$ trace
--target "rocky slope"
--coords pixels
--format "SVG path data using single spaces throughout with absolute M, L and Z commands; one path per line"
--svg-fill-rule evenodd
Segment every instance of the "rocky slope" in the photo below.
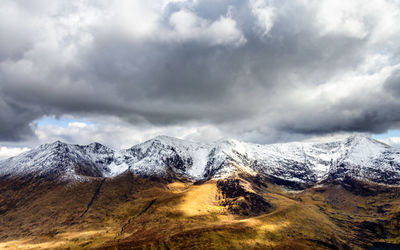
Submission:
M 364 249 L 376 244 L 400 244 L 400 220 L 399 151 L 370 138 L 362 136 L 353 136 L 341 141 L 326 143 L 295 143 L 264 145 L 249 144 L 232 140 L 223 140 L 212 143 L 197 143 L 161 136 L 122 151 L 115 151 L 97 143 L 81 146 L 58 142 L 44 145 L 15 157 L 0 162 L 0 248 L 19 249 L 234 249 Z
M 54 143 L 43 145 L 38 148 L 9 159 L 0 162 L 0 177 L 8 177 L 30 175 L 42 176 L 48 178 L 79 179 L 91 177 L 114 177 L 128 170 L 136 175 L 147 177 L 160 177 L 166 179 L 188 179 L 196 181 L 202 181 L 212 179 L 224 179 L 239 173 L 262 176 L 275 182 L 296 188 L 308 187 L 322 182 L 342 180 L 349 177 L 366 181 L 390 185 L 400 185 L 400 150 L 391 147 L 368 137 L 357 135 L 341 141 L 326 143 L 291 143 L 264 145 L 246 143 L 233 140 L 222 140 L 212 143 L 199 143 L 187 141 L 165 136 L 160 136 L 125 150 L 115 151 L 98 143 L 94 143 L 84 146 L 66 144 L 58 141 Z

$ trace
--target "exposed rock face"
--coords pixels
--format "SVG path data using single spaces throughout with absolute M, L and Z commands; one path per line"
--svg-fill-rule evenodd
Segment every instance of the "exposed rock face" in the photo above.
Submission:
M 262 249 L 272 247 L 288 249 L 364 249 L 379 241 L 397 242 L 399 234 L 399 193 L 399 154 L 397 150 L 369 138 L 353 137 L 338 142 L 321 144 L 297 143 L 266 145 L 256 145 L 231 141 L 221 141 L 207 144 L 188 142 L 167 137 L 159 137 L 126 150 L 115 151 L 95 142 L 87 146 L 71 145 L 59 142 L 45 145 L 16 157 L 0 162 L 0 240 L 12 249 L 14 240 L 22 240 L 22 244 L 47 240 L 59 243 L 68 238 L 65 248 L 130 248 L 135 247 L 169 249 L 196 248 Z
M 58 141 L 51 144 L 46 144 L 39 147 L 38 148 L 9 159 L 0 162 L 0 176 L 5 177 L 19 177 L 34 176 L 38 178 L 43 178 L 51 180 L 64 179 L 81 179 L 87 177 L 103 177 L 109 170 L 107 166 L 112 160 L 113 151 L 99 144 L 91 144 L 86 146 L 70 145 Z
M 113 177 L 127 171 L 139 176 L 172 179 L 182 179 L 198 181 L 202 181 L 211 179 L 222 180 L 233 176 L 237 173 L 245 173 L 250 176 L 261 176 L 273 183 L 286 186 L 292 189 L 304 189 L 322 182 L 331 182 L 355 179 L 389 185 L 400 185 L 400 151 L 373 139 L 363 136 L 353 136 L 341 141 L 326 143 L 294 143 L 263 145 L 245 143 L 232 140 L 224 140 L 211 143 L 197 143 L 164 136 L 160 136 L 126 150 L 115 151 L 97 143 L 93 143 L 86 146 L 71 145 L 60 142 L 45 145 L 20 155 L 0 162 L 0 177 L 10 177 L 32 175 L 55 179 L 84 179 L 90 177 Z
M 220 189 L 223 196 L 223 200 L 222 205 L 226 206 L 231 213 L 241 215 L 248 216 L 253 215 L 258 215 L 262 213 L 266 213 L 272 210 L 272 205 L 269 203 L 261 196 L 252 190 L 245 189 L 243 185 L 242 180 L 238 179 L 227 179 L 225 180 L 219 180 L 217 183 L 217 187 Z

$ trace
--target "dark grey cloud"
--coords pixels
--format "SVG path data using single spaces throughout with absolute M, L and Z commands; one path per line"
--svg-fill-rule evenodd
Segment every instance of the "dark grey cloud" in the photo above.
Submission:
M 394 71 L 389 78 L 385 81 L 384 86 L 386 91 L 391 94 L 393 98 L 395 98 L 398 102 L 400 105 L 400 99 L 397 98 L 400 98 L 400 69 L 395 71 Z
M 30 126 L 30 122 L 35 119 L 39 118 L 42 114 L 40 111 L 31 109 L 13 101 L 8 102 L 4 96 L 0 101 L 0 120 L 2 123 L 0 126 L 0 137 L 2 140 L 13 141 L 18 141 L 26 139 L 33 133 Z
M 66 0 L 50 4 L 40 1 L 26 5 L 17 1 L 4 1 L 0 5 L 9 12 L 3 14 L 0 21 L 0 140 L 20 140 L 32 134 L 32 122 L 45 115 L 115 116 L 133 124 L 164 126 L 170 125 L 209 124 L 251 140 L 274 141 L 291 135 L 302 136 L 342 132 L 381 132 L 397 126 L 400 118 L 396 111 L 399 107 L 399 89 L 397 68 L 399 48 L 397 26 L 390 23 L 396 21 L 398 6 L 391 2 L 373 1 L 369 9 L 362 6 L 362 0 L 349 4 L 343 1 L 328 13 L 324 12 L 331 1 L 292 1 L 288 2 L 255 0 L 251 1 L 187 1 L 179 2 L 155 1 L 151 3 L 140 1 L 123 1 L 112 4 L 106 1 L 88 1 L 77 4 Z M 380 16 L 377 10 L 389 10 Z M 374 64 L 370 62 L 377 58 L 384 58 Z

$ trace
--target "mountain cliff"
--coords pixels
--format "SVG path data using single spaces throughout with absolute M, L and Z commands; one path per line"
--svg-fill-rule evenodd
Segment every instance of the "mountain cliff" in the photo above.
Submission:
M 95 142 L 85 146 L 67 144 L 58 141 L 54 143 L 44 145 L 15 157 L 0 162 L 0 176 L 7 178 L 18 176 L 29 175 L 41 176 L 46 178 L 79 179 L 94 177 L 114 177 L 126 171 L 145 177 L 160 177 L 166 179 L 184 179 L 197 181 L 225 179 L 239 173 L 245 173 L 253 176 L 258 175 L 288 186 L 302 188 L 329 181 L 339 181 L 348 177 L 388 185 L 400 185 L 400 150 L 391 147 L 378 141 L 365 136 L 355 135 L 340 141 L 325 143 L 289 143 L 262 145 L 246 143 L 233 140 L 222 140 L 211 143 L 200 143 L 182 140 L 165 136 L 160 136 L 125 150 L 115 151 Z
M 68 144 L 59 141 L 44 145 L 15 157 L 0 161 L 0 248 L 17 249 L 270 249 L 364 249 L 374 245 L 381 246 L 397 247 L 400 242 L 400 151 L 368 137 L 356 135 L 339 141 L 326 143 L 288 143 L 264 145 L 246 143 L 233 140 L 222 140 L 210 143 L 197 143 L 164 136 L 157 137 L 124 150 L 114 150 L 98 143 L 81 146 Z

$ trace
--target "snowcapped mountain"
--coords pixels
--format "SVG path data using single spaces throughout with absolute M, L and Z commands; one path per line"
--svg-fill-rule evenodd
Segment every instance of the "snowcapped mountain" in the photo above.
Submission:
M 38 177 L 46 177 L 50 179 L 56 179 L 59 177 L 74 179 L 88 177 L 101 177 L 110 171 L 108 167 L 113 158 L 114 151 L 98 143 L 93 143 L 85 146 L 75 145 L 71 145 L 57 141 L 53 143 L 41 145 L 37 148 L 8 159 L 0 161 L 0 176 L 5 177 L 22 177 L 28 175 L 34 175 Z
M 280 183 L 290 183 L 302 186 L 310 186 L 325 180 L 339 180 L 350 177 L 383 184 L 400 185 L 400 151 L 380 142 L 365 136 L 356 135 L 341 141 L 326 143 L 289 143 L 262 145 L 246 143 L 233 140 L 222 140 L 211 143 L 200 143 L 187 141 L 165 136 L 160 136 L 125 150 L 115 151 L 95 142 L 86 146 L 66 144 L 58 141 L 54 143 L 43 145 L 33 150 L 0 162 L 0 177 L 9 177 L 29 175 L 34 175 L 55 178 L 73 179 L 93 177 L 111 177 L 116 176 L 128 170 L 137 175 L 146 176 L 154 176 L 166 178 L 183 178 L 195 180 L 216 179 L 222 179 L 233 175 L 238 172 L 270 178 Z

